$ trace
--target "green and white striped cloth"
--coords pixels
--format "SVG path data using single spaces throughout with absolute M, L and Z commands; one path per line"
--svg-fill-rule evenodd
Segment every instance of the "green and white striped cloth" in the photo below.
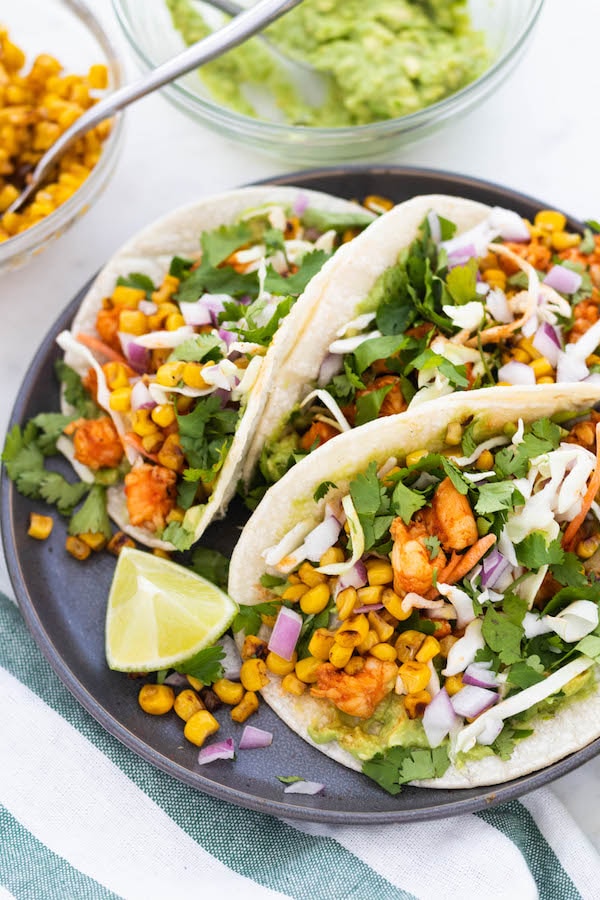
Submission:
M 562 806 L 547 789 L 478 814 L 431 823 L 400 826 L 344 827 L 282 821 L 224 803 L 187 787 L 149 765 L 104 731 L 70 695 L 38 651 L 13 603 L 0 594 L 0 900 L 113 900 L 169 900 L 173 898 L 302 898 L 308 900 L 370 900 L 528 898 L 547 900 L 591 900 L 600 896 L 600 859 Z

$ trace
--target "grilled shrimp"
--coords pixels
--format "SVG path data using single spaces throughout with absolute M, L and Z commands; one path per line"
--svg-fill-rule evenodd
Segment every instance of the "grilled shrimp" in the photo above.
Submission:
M 316 697 L 329 699 L 339 709 L 349 715 L 365 719 L 371 716 L 382 699 L 394 688 L 397 672 L 397 666 L 391 662 L 368 657 L 361 671 L 352 676 L 328 663 L 323 663 L 317 670 L 318 681 L 315 687 L 311 688 L 311 694 Z
M 432 503 L 433 515 L 433 533 L 438 536 L 445 550 L 462 550 L 474 544 L 478 538 L 477 525 L 468 498 L 456 489 L 449 478 L 445 478 L 439 485 L 434 494 Z
M 73 435 L 75 458 L 80 462 L 94 471 L 104 467 L 113 468 L 118 466 L 123 458 L 124 450 L 113 422 L 109 417 L 105 416 L 98 419 L 79 419 L 73 422 L 65 429 L 65 433 Z
M 132 525 L 146 527 L 154 531 L 161 531 L 165 526 L 167 517 L 174 507 L 176 500 L 176 484 L 177 476 L 175 472 L 159 465 L 150 465 L 144 463 L 133 468 L 125 477 L 125 491 L 129 516 Z
M 394 591 L 401 596 L 413 591 L 424 596 L 432 586 L 433 582 L 434 570 L 441 571 L 446 562 L 445 554 L 440 550 L 433 560 L 430 557 L 430 552 L 424 542 L 432 534 L 427 526 L 425 517 L 417 518 L 407 526 L 399 516 L 392 523 L 390 531 L 394 543 L 391 555 L 391 561 L 394 574 Z

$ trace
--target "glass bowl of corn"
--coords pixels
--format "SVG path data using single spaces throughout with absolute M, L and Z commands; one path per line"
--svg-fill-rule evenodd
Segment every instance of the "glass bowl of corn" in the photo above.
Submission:
M 113 172 L 121 145 L 122 116 L 101 124 L 77 141 L 65 155 L 52 179 L 40 188 L 29 203 L 15 213 L 8 213 L 8 207 L 18 195 L 38 160 L 64 130 L 107 91 L 119 87 L 122 82 L 120 61 L 112 42 L 97 18 L 81 0 L 20 0 L 0 10 L 0 273 L 18 267 L 43 250 L 50 241 L 64 233 L 92 204 Z

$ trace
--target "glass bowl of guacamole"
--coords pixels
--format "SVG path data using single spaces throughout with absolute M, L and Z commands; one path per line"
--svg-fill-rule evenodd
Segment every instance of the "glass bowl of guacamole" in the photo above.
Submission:
M 272 25 L 264 33 L 163 89 L 167 97 L 192 118 L 235 140 L 296 162 L 318 164 L 364 159 L 419 139 L 469 110 L 496 88 L 517 62 L 538 19 L 544 0 L 368 0 L 307 0 Z M 145 69 L 152 68 L 226 23 L 227 16 L 198 0 L 113 0 L 115 11 L 134 52 Z M 253 0 L 237 0 L 242 5 L 252 5 Z

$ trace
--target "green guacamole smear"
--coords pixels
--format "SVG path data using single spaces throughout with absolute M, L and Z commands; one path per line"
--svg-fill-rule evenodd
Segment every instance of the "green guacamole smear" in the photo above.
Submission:
M 308 63 L 324 76 L 327 88 L 323 102 L 315 107 L 297 90 L 289 71 L 263 40 L 255 38 L 199 69 L 200 76 L 214 101 L 248 116 L 260 116 L 249 96 L 253 89 L 266 90 L 286 121 L 292 124 L 327 127 L 362 125 L 411 114 L 445 98 L 477 79 L 492 61 L 482 33 L 473 29 L 463 0 L 347 0 L 307 0 L 273 24 L 264 33 L 285 55 Z M 174 26 L 188 45 L 196 42 L 212 30 L 191 0 L 166 0 Z

